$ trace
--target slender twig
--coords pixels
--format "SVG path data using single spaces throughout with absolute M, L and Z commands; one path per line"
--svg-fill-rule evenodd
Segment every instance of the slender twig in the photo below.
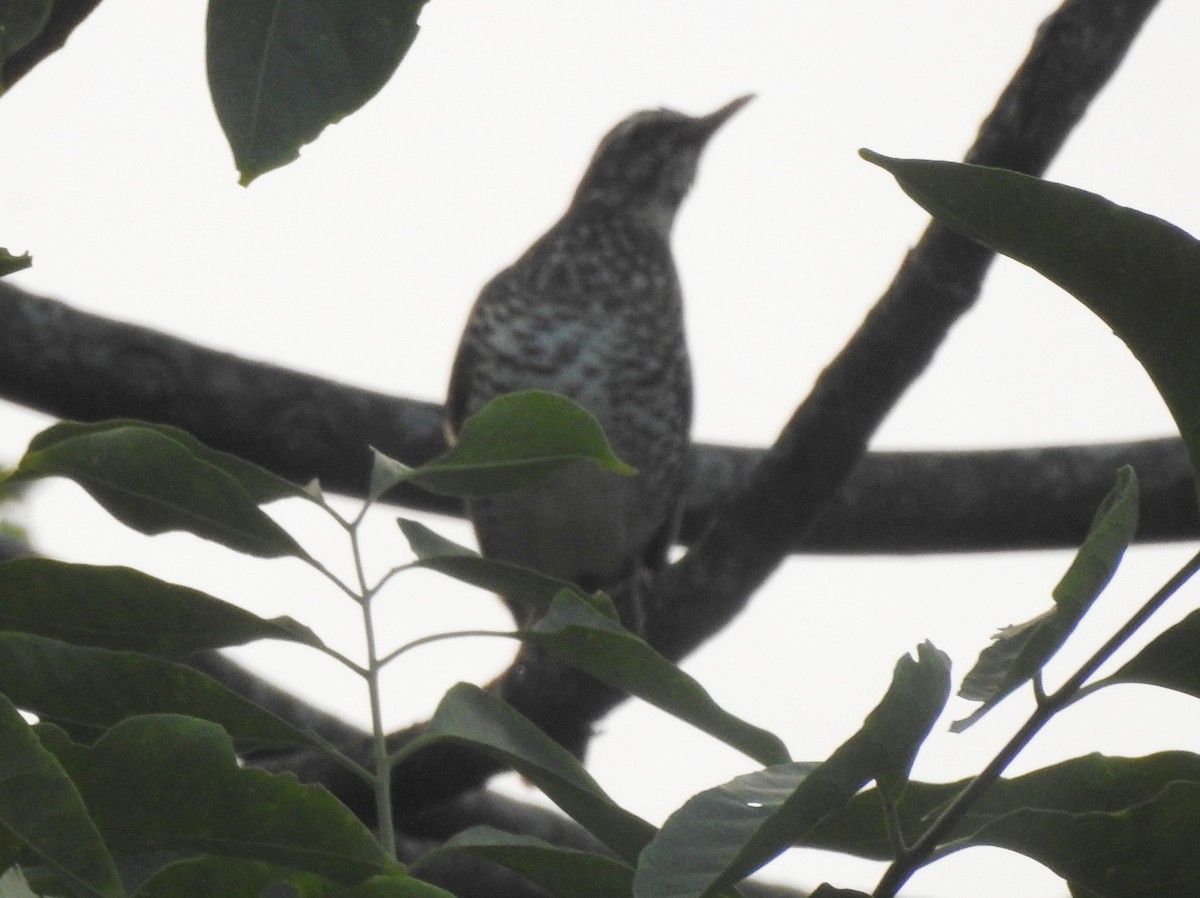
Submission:
M 1197 553 L 1158 590 L 1127 622 L 1071 675 L 1057 691 L 1043 698 L 1023 725 L 980 774 L 976 777 L 957 795 L 919 839 L 888 868 L 873 894 L 874 898 L 893 898 L 906 881 L 931 857 L 953 829 L 1001 775 L 1011 762 L 1053 716 L 1076 700 L 1082 692 L 1086 681 L 1186 582 L 1200 570 L 1200 553 Z
M 465 630 L 433 634 L 413 640 L 399 647 L 384 657 L 380 662 L 381 666 L 385 666 L 401 655 L 420 646 L 426 645 L 440 641 L 470 637 L 490 637 L 514 639 L 519 639 L 521 635 L 513 631 L 471 630 Z

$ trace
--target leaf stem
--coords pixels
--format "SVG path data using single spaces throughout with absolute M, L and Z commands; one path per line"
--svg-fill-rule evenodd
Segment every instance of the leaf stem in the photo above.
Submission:
M 371 744 L 374 789 L 379 843 L 390 858 L 396 858 L 396 843 L 391 793 L 391 776 L 392 766 L 388 756 L 382 710 L 381 670 L 384 663 L 379 660 L 372 605 L 377 593 L 367 585 L 361 546 L 358 536 L 358 524 L 363 520 L 361 515 L 347 529 L 350 540 L 358 592 L 356 598 L 361 607 L 367 658 L 365 676 L 367 684 L 372 727 Z
M 439 641 L 467 637 L 498 637 L 519 639 L 521 634 L 511 631 L 471 630 L 455 631 L 434 634 L 416 639 L 399 647 L 380 660 L 379 664 L 382 668 L 401 655 L 420 646 Z
M 1054 693 L 1045 697 L 1024 724 L 981 773 L 964 788 L 909 850 L 900 855 L 889 867 L 873 893 L 874 898 L 893 898 L 913 873 L 927 862 L 952 830 L 1019 753 L 1054 715 L 1076 700 L 1085 683 L 1183 584 L 1200 570 L 1200 553 L 1197 553 L 1178 571 L 1107 641 Z

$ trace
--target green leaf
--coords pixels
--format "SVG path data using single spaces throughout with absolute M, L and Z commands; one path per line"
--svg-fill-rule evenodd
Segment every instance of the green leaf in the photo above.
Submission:
M 22 558 L 0 565 L 0 630 L 20 631 L 80 645 L 170 655 L 243 644 L 260 639 L 278 639 L 318 647 L 322 643 L 312 631 L 289 618 L 267 620 L 196 590 L 171 584 L 129 568 L 73 564 L 42 558 Z
M 21 50 L 41 34 L 46 25 L 53 7 L 53 0 L 18 0 L 0 5 L 0 72 L 2 72 L 9 57 Z M 5 250 L 0 250 L 0 276 L 4 275 L 4 258 L 12 259 Z M 6 85 L 0 80 L 0 94 Z
M 845 806 L 866 783 L 876 778 L 889 794 L 902 795 L 914 755 L 941 711 L 949 692 L 949 659 L 927 641 L 918 648 L 918 661 L 906 656 L 898 662 L 889 691 L 857 732 L 822 763 L 795 762 L 766 768 L 694 796 L 673 814 L 642 854 L 635 877 L 635 898 L 683 898 L 687 896 L 711 896 L 744 878 L 812 831 L 823 819 Z
M 1179 427 L 1195 470 L 1200 471 L 1200 358 L 1195 349 L 1195 335 L 1200 332 L 1200 303 L 1195 302 L 1196 284 L 1200 282 L 1200 244 L 1183 230 L 1159 218 L 1118 205 L 1096 194 L 1004 170 L 945 162 L 895 159 L 862 150 L 863 157 L 892 173 L 905 191 L 941 222 L 989 248 L 1026 264 L 1069 292 L 1109 325 L 1147 371 Z
M 143 534 L 182 530 L 209 539 L 241 552 L 260 557 L 303 556 L 303 551 L 290 535 L 258 508 L 259 504 L 286 497 L 307 497 L 303 490 L 241 459 L 207 448 L 186 433 L 174 428 L 129 421 L 112 421 L 95 424 L 59 423 L 35 436 L 11 478 L 17 482 L 58 475 L 74 480 L 112 515 Z
M 32 259 L 28 253 L 18 256 L 13 255 L 6 249 L 0 248 L 0 277 L 31 267 Z M 2 68 L 3 61 L 2 54 L 2 47 L 0 47 L 0 68 Z M 4 85 L 0 83 L 0 93 Z M 0 35 L 0 43 L 2 43 L 2 35 Z
M 124 894 L 112 859 L 77 789 L 57 759 L 45 748 L 13 705 L 0 694 L 0 826 L 64 880 L 95 895 L 119 897 Z
M 519 565 L 484 558 L 477 552 L 443 537 L 419 522 L 401 518 L 397 523 L 418 560 L 411 566 L 437 571 L 460 581 L 503 595 L 508 601 L 528 608 L 539 616 L 549 608 L 551 600 L 563 590 L 578 592 L 578 588 L 569 582 L 545 575 Z
M 207 69 L 210 89 L 218 117 L 232 149 L 244 186 L 266 171 L 285 165 L 298 157 L 301 146 L 316 139 L 323 129 L 361 107 L 387 83 L 416 37 L 423 0 L 357 0 L 351 4 L 335 0 L 210 0 L 207 21 Z
M 433 859 L 455 852 L 463 852 L 495 862 L 519 874 L 557 898 L 629 898 L 633 873 L 630 866 L 610 857 L 561 847 L 531 837 L 513 834 L 485 826 L 477 826 L 456 834 L 439 848 L 422 857 L 413 867 L 418 872 Z
M 824 765 L 813 762 L 795 762 L 774 766 L 737 778 L 721 786 L 696 794 L 670 817 L 642 854 L 635 877 L 634 898 L 677 898 L 712 895 L 754 871 L 793 841 L 791 829 L 801 805 L 808 802 L 817 812 L 840 806 L 867 781 L 846 781 L 845 765 L 836 754 Z M 819 778 L 809 779 L 818 770 L 825 771 Z
M 1061 876 L 1106 898 L 1134 895 L 1194 895 L 1200 862 L 1194 850 L 1194 835 L 1200 823 L 1194 794 L 1190 806 L 1182 807 L 1178 795 L 1162 798 L 1171 785 L 1200 786 L 1200 756 L 1185 752 L 1166 752 L 1142 758 L 1112 758 L 1093 753 L 1018 777 L 998 780 L 938 847 L 934 856 L 976 846 L 995 846 L 1018 852 L 1040 862 Z M 878 789 L 861 793 L 802 837 L 802 845 L 848 853 L 876 860 L 890 860 L 893 850 L 884 826 L 885 813 Z M 970 780 L 944 784 L 911 782 L 893 813 L 905 841 L 912 845 L 945 805 L 966 787 Z
M 370 474 L 368 497 L 369 501 L 375 501 L 389 490 L 411 477 L 414 469 L 400 461 L 386 455 L 375 448 L 370 446 L 372 457 L 372 466 Z
M 1121 683 L 1139 683 L 1167 688 L 1200 698 L 1200 610 L 1192 612 L 1181 621 L 1166 630 L 1148 644 L 1133 658 L 1112 675 L 1101 680 L 1106 685 Z
M 968 717 L 952 724 L 951 729 L 955 733 L 964 731 L 1013 691 L 1034 676 L 1058 650 L 1111 579 L 1136 531 L 1139 495 L 1138 483 L 1132 468 L 1124 467 L 1118 471 L 1116 482 L 1095 514 L 1089 532 L 1066 573 L 1053 592 L 1054 608 L 1024 623 L 1006 628 L 994 637 L 994 643 L 983 651 L 975 666 L 965 677 L 959 693 L 962 698 L 985 703 Z
M 471 684 L 459 683 L 447 692 L 422 735 L 408 744 L 396 757 L 398 761 L 434 743 L 445 741 L 473 748 L 516 771 L 537 785 L 548 798 L 624 860 L 631 863 L 655 831 L 650 824 L 616 804 L 584 769 L 577 759 L 551 739 L 535 725 L 499 699 Z
M 130 716 L 157 713 L 189 714 L 218 722 L 245 747 L 286 747 L 311 744 L 309 738 L 289 724 L 208 677 L 184 665 L 135 653 L 78 646 L 24 633 L 0 632 L 0 690 L 18 707 L 76 733 L 94 734 Z
M 109 844 L 120 852 L 189 851 L 262 861 L 316 873 L 343 883 L 358 883 L 374 875 L 400 868 L 381 850 L 370 830 L 321 786 L 300 783 L 295 776 L 240 767 L 229 736 L 216 724 L 179 715 L 155 715 L 131 718 L 116 725 L 90 747 L 61 741 L 52 748 L 77 784 Z
M 1015 811 L 982 828 L 973 837 L 974 842 L 1005 848 L 1033 858 L 1063 877 L 1105 898 L 1126 898 L 1133 895 L 1152 895 L 1156 898 L 1192 898 L 1200 893 L 1200 867 L 1194 847 L 1200 842 L 1200 782 L 1171 782 L 1149 800 L 1116 813 L 1102 812 L 1075 814 L 1036 810 Z
M 513 491 L 536 484 L 568 465 L 589 460 L 604 469 L 623 475 L 633 475 L 637 471 L 615 457 L 599 423 L 585 409 L 563 396 L 543 391 L 526 391 L 499 396 L 464 422 L 454 446 L 446 453 L 412 472 L 411 481 L 434 492 L 460 496 L 482 496 Z
M 535 645 L 557 660 L 583 671 L 599 680 L 646 701 L 709 734 L 766 765 L 786 763 L 789 759 L 786 747 L 774 734 L 748 723 L 722 709 L 696 680 L 656 652 L 645 642 L 571 592 L 562 592 L 552 602 L 549 613 L 530 630 L 522 633 L 523 640 Z
M 287 883 L 299 898 L 454 898 L 450 893 L 400 872 L 377 875 L 355 885 L 340 884 L 324 877 L 276 864 L 217 856 L 203 856 L 168 865 L 151 877 L 137 892 L 136 898 L 190 898 L 194 896 L 219 896 L 223 898 L 261 898 L 272 885 Z

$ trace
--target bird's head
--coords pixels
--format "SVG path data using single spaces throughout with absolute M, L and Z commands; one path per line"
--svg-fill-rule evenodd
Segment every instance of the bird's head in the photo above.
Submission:
M 574 201 L 575 205 L 587 204 L 620 211 L 643 219 L 665 234 L 669 233 L 676 214 L 694 179 L 701 153 L 712 135 L 754 96 L 748 95 L 735 99 L 708 115 L 693 117 L 667 108 L 637 112 L 617 124 L 601 141 L 579 186 Z

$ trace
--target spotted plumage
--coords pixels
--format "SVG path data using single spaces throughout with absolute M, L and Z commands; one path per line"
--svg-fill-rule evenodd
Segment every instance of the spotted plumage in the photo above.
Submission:
M 621 122 L 603 138 L 564 216 L 524 254 L 483 288 L 468 321 L 453 369 L 447 405 L 447 426 L 452 436 L 464 419 L 497 395 L 520 390 L 543 389 L 566 395 L 588 409 L 602 424 L 618 456 L 639 470 L 631 479 L 585 465 L 572 466 L 532 490 L 470 501 L 468 510 L 484 555 L 529 566 L 592 589 L 618 590 L 662 565 L 675 531 L 689 469 L 692 390 L 679 281 L 670 249 L 671 226 L 693 180 L 702 150 L 712 134 L 750 98 L 745 96 L 704 117 L 693 117 L 669 110 L 640 111 Z M 515 608 L 519 624 L 530 622 Z

